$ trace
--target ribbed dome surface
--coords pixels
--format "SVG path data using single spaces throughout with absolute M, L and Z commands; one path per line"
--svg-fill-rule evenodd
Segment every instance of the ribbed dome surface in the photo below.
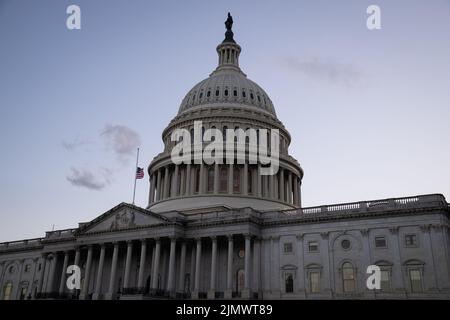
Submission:
M 247 78 L 245 74 L 233 68 L 217 70 L 211 74 L 208 78 L 200 82 L 196 85 L 187 93 L 180 106 L 178 114 L 180 114 L 197 106 L 203 105 L 220 104 L 220 106 L 225 106 L 228 104 L 234 104 L 238 103 L 245 106 L 253 107 L 268 112 L 276 117 L 275 110 L 271 100 L 267 94 L 259 85 Z

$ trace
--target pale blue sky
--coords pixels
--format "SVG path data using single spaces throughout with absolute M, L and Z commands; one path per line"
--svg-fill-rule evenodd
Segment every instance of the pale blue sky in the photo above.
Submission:
M 233 14 L 235 38 L 243 48 L 240 63 L 245 73 L 267 91 L 275 105 L 278 116 L 293 136 L 290 152 L 301 164 L 305 172 L 302 193 L 305 206 L 442 192 L 448 199 L 450 195 L 450 0 L 421 1 L 176 1 L 0 0 L 0 202 L 1 208 L 0 241 L 43 236 L 54 224 L 56 229 L 76 227 L 78 222 L 89 221 L 122 201 L 131 202 L 135 155 L 128 155 L 127 145 L 114 144 L 114 132 L 120 132 L 141 145 L 140 165 L 146 167 L 154 156 L 162 151 L 161 133 L 177 111 L 184 94 L 217 66 L 215 47 L 223 40 L 225 18 L 228 11 Z M 66 28 L 66 7 L 71 4 L 80 5 L 82 14 L 82 30 L 70 31 Z M 366 28 L 366 7 L 374 3 L 381 7 L 382 30 L 370 31 Z M 147 178 L 138 182 L 136 203 L 145 207 L 149 187 Z M 77 171 L 85 181 L 90 179 L 90 189 L 74 184 Z

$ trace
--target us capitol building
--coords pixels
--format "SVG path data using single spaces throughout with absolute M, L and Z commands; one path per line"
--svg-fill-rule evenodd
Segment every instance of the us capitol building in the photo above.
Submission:
M 443 195 L 435 194 L 309 207 L 302 207 L 301 189 L 304 172 L 297 160 L 289 155 L 290 134 L 278 118 L 272 101 L 261 87 L 249 79 L 239 66 L 240 46 L 234 41 L 231 15 L 226 22 L 225 40 L 217 46 L 218 66 L 208 77 L 193 87 L 182 101 L 178 113 L 162 133 L 164 151 L 156 156 L 148 167 L 150 186 L 148 206 L 143 208 L 123 202 L 89 222 L 79 223 L 78 228 L 47 232 L 43 238 L 0 243 L 0 299 L 159 299 L 164 298 L 197 299 L 365 299 L 450 298 L 449 206 Z M 201 121 L 204 129 L 215 128 L 222 131 L 249 128 L 279 130 L 279 169 L 275 175 L 260 175 L 261 164 L 244 163 L 224 164 L 174 164 L 171 159 L 171 151 L 175 144 L 170 137 L 175 129 L 193 130 L 194 121 Z M 381 270 L 381 289 L 369 290 L 366 285 L 368 265 L 378 265 Z M 65 272 L 70 264 L 81 267 L 81 288 L 69 290 L 65 283 L 69 275 Z

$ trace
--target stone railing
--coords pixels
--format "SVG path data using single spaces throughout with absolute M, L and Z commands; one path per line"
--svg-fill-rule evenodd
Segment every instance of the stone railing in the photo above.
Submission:
M 444 196 L 440 194 L 429 194 L 409 197 L 364 201 L 320 206 L 308 207 L 292 210 L 286 210 L 279 212 L 268 212 L 265 216 L 269 218 L 287 218 L 293 216 L 314 216 L 344 213 L 358 213 L 382 211 L 386 211 L 399 210 L 411 208 L 427 208 L 431 207 L 438 208 L 448 208 L 448 204 Z
M 77 229 L 73 228 L 71 229 L 60 230 L 52 231 L 47 231 L 46 233 L 45 240 L 54 239 L 59 239 L 68 238 L 72 237 Z
M 14 241 L 0 243 L 0 252 L 1 250 L 14 249 L 19 249 L 25 247 L 36 247 L 41 246 L 41 242 L 42 238 L 33 238 L 35 239 L 30 239 Z

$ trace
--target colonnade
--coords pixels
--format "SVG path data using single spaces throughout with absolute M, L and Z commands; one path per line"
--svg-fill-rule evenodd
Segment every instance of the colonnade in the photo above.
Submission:
M 301 180 L 296 174 L 289 170 L 281 167 L 275 175 L 261 175 L 261 165 L 241 164 L 221 164 L 207 165 L 203 163 L 198 165 L 184 164 L 177 165 L 169 164 L 153 171 L 150 177 L 150 186 L 149 205 L 156 202 L 172 198 L 199 195 L 221 194 L 230 195 L 252 196 L 260 198 L 262 197 L 291 204 L 297 206 L 301 206 Z
M 62 252 L 50 252 L 44 254 L 44 261 L 43 274 L 48 273 L 44 293 L 44 276 L 39 277 L 38 292 L 43 296 L 57 293 L 60 297 L 67 293 L 66 283 L 68 274 L 66 272 L 71 261 L 79 267 L 83 255 L 84 275 L 83 285 L 77 296 L 81 299 L 116 299 L 117 293 L 119 252 L 125 248 L 127 254 L 122 254 L 125 266 L 123 276 L 122 293 L 129 294 L 144 293 L 145 270 L 147 265 L 151 266 L 149 294 L 162 295 L 173 297 L 190 293 L 192 298 L 217 298 L 218 270 L 218 251 L 219 243 L 226 243 L 227 258 L 226 287 L 222 297 L 227 298 L 232 298 L 237 289 L 234 285 L 233 277 L 236 270 L 233 270 L 234 248 L 236 239 L 240 240 L 244 237 L 245 254 L 244 258 L 245 285 L 240 294 L 244 297 L 250 297 L 252 290 L 252 272 L 259 272 L 259 267 L 254 268 L 252 261 L 252 243 L 260 251 L 259 240 L 248 234 L 244 235 L 234 235 L 206 237 L 187 239 L 174 237 L 146 239 L 89 245 Z M 204 279 L 201 287 L 201 276 L 205 273 L 202 269 L 204 256 L 205 243 L 211 248 L 210 260 L 210 278 L 205 292 Z M 137 248 L 140 244 L 139 265 L 137 277 L 137 283 L 132 283 L 130 275 L 132 267 L 133 250 Z M 163 248 L 163 242 L 169 249 L 168 269 L 165 276 L 164 287 L 161 287 L 162 264 L 161 259 Z M 187 252 L 189 248 L 191 252 L 190 276 L 193 280 L 188 289 L 185 285 Z M 147 262 L 147 248 L 149 244 L 153 244 L 151 263 Z M 57 264 L 62 262 L 61 274 L 58 285 L 56 279 Z M 102 282 L 105 269 L 110 270 L 109 280 L 106 284 Z M 91 277 L 95 277 L 93 292 L 89 285 Z M 111 256 L 109 267 L 105 263 L 108 252 Z M 95 275 L 93 271 L 94 260 L 98 263 Z M 177 252 L 179 256 L 179 264 L 175 265 Z M 227 241 L 217 241 L 225 237 Z M 254 260 L 259 264 L 259 258 Z M 95 260 L 93 255 L 98 255 Z

